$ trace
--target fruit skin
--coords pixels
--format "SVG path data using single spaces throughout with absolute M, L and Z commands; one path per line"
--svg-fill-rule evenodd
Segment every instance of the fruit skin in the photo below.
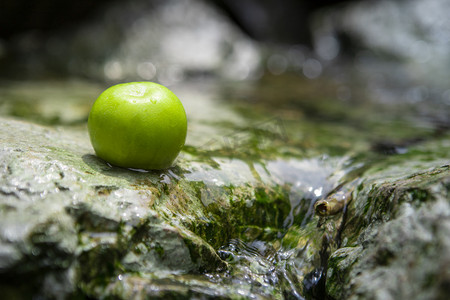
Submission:
M 178 155 L 185 142 L 187 131 L 187 120 L 184 108 L 177 96 L 164 86 L 151 82 L 132 82 L 115 85 L 104 91 L 96 100 L 90 112 L 88 120 L 88 130 L 92 144 L 97 156 L 114 165 L 127 168 L 146 169 L 164 169 L 170 167 Z

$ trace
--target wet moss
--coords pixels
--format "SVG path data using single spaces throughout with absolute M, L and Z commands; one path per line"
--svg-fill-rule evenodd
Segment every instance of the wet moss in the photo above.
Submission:
M 79 264 L 80 266 L 78 270 L 78 280 L 81 284 L 81 285 L 86 287 L 88 291 L 91 287 L 106 286 L 112 276 L 113 277 L 116 273 L 118 268 L 117 267 L 120 263 L 121 253 L 116 248 L 100 244 L 91 249 L 82 252 L 78 258 Z
M 357 258 L 362 249 L 361 247 L 348 247 L 339 249 L 333 253 L 330 257 L 328 261 L 328 265 L 326 287 L 326 294 L 335 299 L 344 299 L 348 297 L 348 288 L 350 284 L 350 273 L 352 270 L 352 266 L 357 262 Z

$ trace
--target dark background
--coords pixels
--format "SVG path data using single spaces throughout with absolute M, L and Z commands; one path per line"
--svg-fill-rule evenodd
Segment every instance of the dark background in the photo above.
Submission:
M 212 2 L 219 8 L 250 37 L 259 41 L 279 43 L 310 43 L 309 16 L 319 9 L 342 2 L 349 2 L 342 0 L 321 0 L 313 1 L 291 0 L 213 0 Z M 111 5 L 114 1 L 100 0 L 80 0 L 76 1 L 42 0 L 35 1 L 23 0 L 2 0 L 0 4 L 0 38 L 7 41 L 24 32 L 33 31 L 43 35 L 58 31 L 70 29 L 99 14 L 105 6 Z M 162 0 L 148 0 L 148 2 L 156 4 Z

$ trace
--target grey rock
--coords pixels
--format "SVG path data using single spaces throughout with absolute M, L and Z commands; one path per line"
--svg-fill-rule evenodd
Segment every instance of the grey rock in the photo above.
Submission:
M 450 247 L 449 232 L 450 213 L 449 194 L 450 173 L 448 165 L 443 158 L 441 167 L 437 167 L 411 174 L 399 172 L 393 177 L 388 176 L 393 170 L 388 168 L 369 175 L 365 182 L 361 183 L 362 190 L 357 193 L 349 213 L 348 229 L 344 230 L 343 236 L 347 244 L 331 253 L 327 278 L 327 289 L 330 295 L 338 299 L 445 299 L 448 295 L 448 284 L 450 279 L 448 272 Z M 404 170 L 412 163 L 404 163 Z M 438 159 L 435 164 L 439 164 Z
M 2 175 L 0 189 L 1 196 L 0 246 L 1 252 L 0 273 L 14 282 L 21 277 L 30 277 L 35 281 L 28 291 L 14 291 L 22 295 L 38 293 L 48 296 L 56 292 L 59 296 L 74 292 L 78 280 L 90 280 L 114 274 L 114 264 L 121 263 L 126 270 L 143 272 L 157 269 L 169 272 L 190 272 L 214 266 L 213 259 L 219 265 L 223 264 L 211 247 L 183 227 L 173 227 L 162 219 L 149 205 L 155 200 L 150 190 L 143 188 L 133 188 L 126 176 L 112 177 L 98 172 L 110 169 L 105 163 L 96 161 L 101 170 L 92 169 L 86 162 L 93 161 L 86 131 L 55 129 L 13 120 L 1 119 L 2 146 L 0 151 Z M 158 182 L 159 174 L 145 174 L 148 180 Z M 38 278 L 33 273 L 42 273 Z M 130 176 L 130 171 L 123 170 Z

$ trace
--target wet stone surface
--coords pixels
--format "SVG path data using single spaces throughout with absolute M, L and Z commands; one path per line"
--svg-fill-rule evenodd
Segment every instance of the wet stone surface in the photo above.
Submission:
M 173 90 L 183 101 L 189 120 L 188 141 L 174 167 L 160 172 L 116 168 L 97 158 L 90 144 L 84 120 L 101 86 L 80 82 L 50 82 L 9 84 L 1 89 L 0 118 L 0 289 L 10 299 L 37 296 L 48 298 L 68 297 L 167 298 L 298 299 L 331 297 L 337 299 L 381 298 L 386 299 L 444 297 L 450 278 L 445 266 L 449 264 L 449 162 L 450 144 L 448 132 L 435 130 L 433 124 L 406 110 L 367 102 L 360 104 L 335 102 L 335 86 L 328 82 L 304 82 L 287 77 L 267 78 L 258 83 L 232 86 L 198 83 L 174 86 Z M 314 212 L 314 203 L 342 192 L 350 196 L 345 205 L 333 214 L 320 216 Z M 68 90 L 75 91 L 61 106 L 41 105 Z M 18 99 L 41 108 L 32 114 L 15 112 L 15 105 L 24 105 Z M 81 108 L 63 118 L 53 119 L 50 112 L 60 115 L 73 105 Z M 25 94 L 34 89 L 33 98 Z

